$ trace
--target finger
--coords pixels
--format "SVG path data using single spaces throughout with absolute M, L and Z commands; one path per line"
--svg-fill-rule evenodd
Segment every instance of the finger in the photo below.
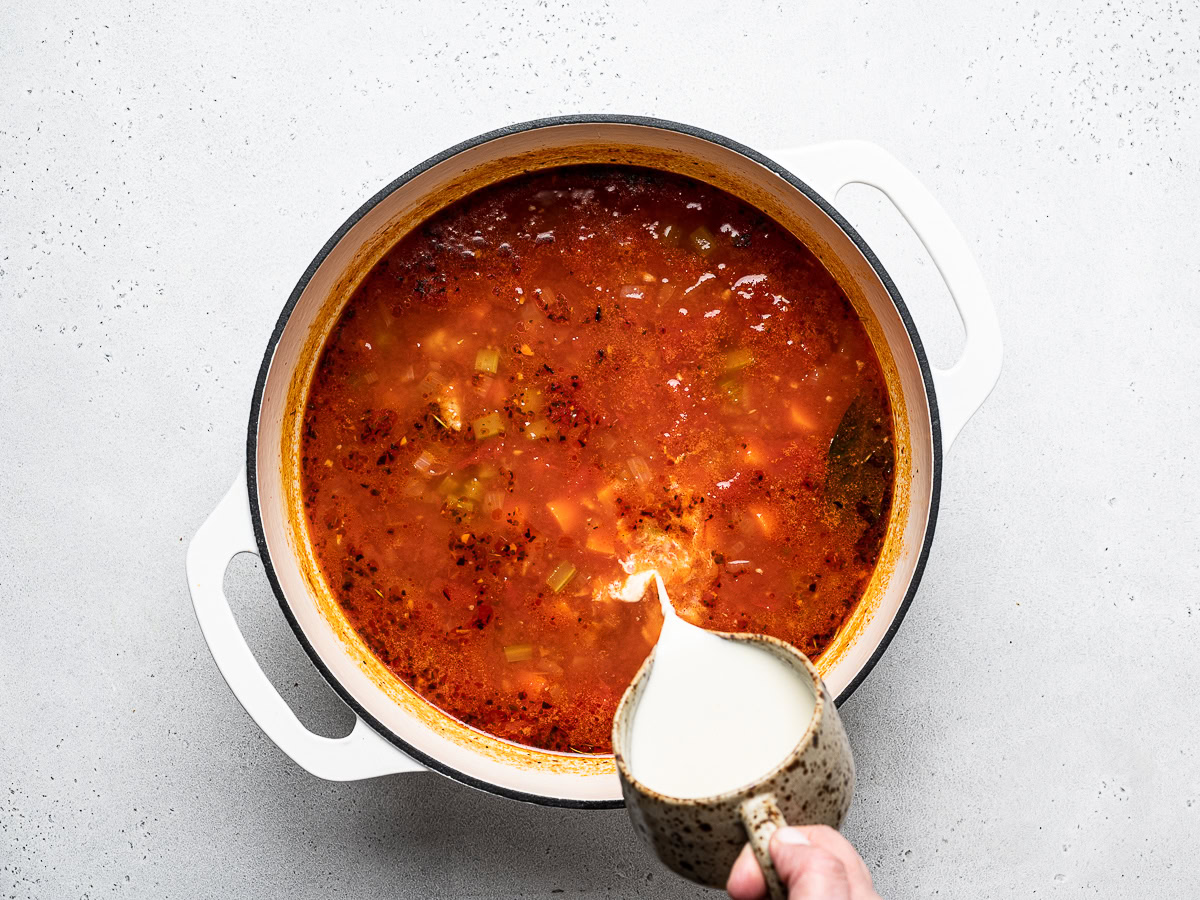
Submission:
M 727 892 L 733 900 L 761 900 L 766 897 L 767 891 L 764 877 L 750 846 L 746 844 L 737 858 L 730 872 L 726 887 Z
M 852 891 L 852 896 L 857 900 L 860 896 L 868 898 L 875 896 L 870 873 L 860 856 L 848 840 L 836 830 L 824 825 L 791 827 L 780 830 L 778 834 L 779 839 L 787 841 L 796 831 L 812 845 L 829 853 L 840 861 L 846 872 Z
M 781 836 L 778 831 L 771 841 L 771 857 L 779 877 L 788 888 L 788 900 L 857 900 L 851 892 L 850 882 L 845 868 L 839 859 L 828 851 L 807 843 L 794 843 L 795 838 L 804 836 L 795 831 L 790 835 Z

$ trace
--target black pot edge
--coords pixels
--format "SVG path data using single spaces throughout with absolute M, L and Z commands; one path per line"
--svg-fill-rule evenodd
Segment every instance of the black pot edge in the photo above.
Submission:
M 789 171 L 758 152 L 714 132 L 658 118 L 609 114 L 581 115 L 577 114 L 532 120 L 497 129 L 456 144 L 418 164 L 377 192 L 351 215 L 318 252 L 293 289 L 270 336 L 257 377 L 250 410 L 246 456 L 247 482 L 253 527 L 264 570 L 287 621 L 315 667 L 344 702 L 382 736 L 420 764 L 464 785 L 489 793 L 533 804 L 572 809 L 610 809 L 624 807 L 624 800 L 580 800 L 532 794 L 499 786 L 459 771 L 410 745 L 373 717 L 330 672 L 301 629 L 288 604 L 271 561 L 257 495 L 256 448 L 262 398 L 273 355 L 293 309 L 318 268 L 346 233 L 375 206 L 399 187 L 438 164 L 466 150 L 511 134 L 559 125 L 586 124 L 625 124 L 671 131 L 706 140 L 747 157 L 783 178 L 810 199 L 847 234 L 880 278 L 899 313 L 917 357 L 929 401 L 933 450 L 929 516 L 922 545 L 907 592 L 890 626 L 865 666 L 834 702 L 840 707 L 855 691 L 883 655 L 898 630 L 915 595 L 929 555 L 939 507 L 942 460 L 941 431 L 932 371 L 915 324 L 890 275 L 860 235 L 825 199 Z

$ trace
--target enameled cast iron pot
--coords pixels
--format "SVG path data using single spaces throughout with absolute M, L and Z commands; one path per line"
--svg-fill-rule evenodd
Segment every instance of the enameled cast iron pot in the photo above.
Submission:
M 252 400 L 245 470 L 192 540 L 186 557 L 190 589 L 202 631 L 224 677 L 249 714 L 283 751 L 315 776 L 343 781 L 427 768 L 496 794 L 552 805 L 593 808 L 621 806 L 621 792 L 611 757 L 578 757 L 518 747 L 454 722 L 404 686 L 376 660 L 346 622 L 313 561 L 299 495 L 299 431 L 305 394 L 324 338 L 359 280 L 396 241 L 431 214 L 473 190 L 531 169 L 575 163 L 629 163 L 680 173 L 715 185 L 761 209 L 801 239 L 834 275 L 863 319 L 888 381 L 894 414 L 897 456 L 895 498 L 883 554 L 862 603 L 818 664 L 829 691 L 840 703 L 854 690 L 884 651 L 912 600 L 930 547 L 937 512 L 943 452 L 992 388 L 1000 372 L 1001 346 L 996 318 L 979 272 L 964 241 L 937 202 L 895 158 L 868 142 L 839 142 L 765 156 L 716 134 L 669 122 L 622 116 L 575 116 L 541 120 L 495 131 L 453 147 L 404 174 L 365 203 L 323 247 L 291 293 L 267 346 Z M 302 725 L 261 671 L 236 624 L 222 590 L 228 560 L 240 552 L 258 552 L 287 620 L 316 666 L 359 718 L 349 736 L 334 740 L 313 734 Z M 882 264 L 831 204 L 841 186 L 857 182 L 873 185 L 890 197 L 928 249 L 951 292 L 967 330 L 961 361 L 948 370 L 931 369 L 911 317 Z

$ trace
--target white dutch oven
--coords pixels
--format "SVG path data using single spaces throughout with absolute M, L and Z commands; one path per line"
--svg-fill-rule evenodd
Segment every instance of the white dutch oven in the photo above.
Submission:
M 826 264 L 862 317 L 887 377 L 893 408 L 897 453 L 895 500 L 881 559 L 863 602 L 818 663 L 830 692 L 841 702 L 853 691 L 888 645 L 914 595 L 929 549 L 937 513 L 943 452 L 992 389 L 1001 368 L 1001 342 L 994 311 L 970 250 L 941 207 L 911 173 L 886 152 L 869 143 L 850 140 L 764 156 L 717 135 L 665 121 L 627 117 L 589 116 L 541 120 L 493 132 L 452 148 L 415 168 L 382 190 L 353 215 L 318 253 L 285 305 L 265 352 L 252 403 L 246 469 L 190 543 L 187 558 L 189 584 L 199 623 L 218 666 L 237 698 L 266 734 L 297 763 L 318 777 L 344 781 L 428 768 L 497 794 L 553 805 L 596 808 L 621 805 L 621 792 L 611 757 L 579 757 L 517 747 L 466 727 L 433 708 L 383 668 L 348 626 L 313 562 L 298 497 L 298 427 L 308 382 L 323 340 L 358 281 L 400 237 L 429 215 L 472 190 L 530 169 L 573 163 L 629 163 L 673 171 L 709 182 L 762 209 L 800 238 Z M 359 718 L 349 736 L 333 740 L 311 733 L 301 724 L 262 672 L 240 632 L 222 591 L 223 574 L 230 559 L 240 552 L 258 552 L 285 614 L 311 659 Z M 875 186 L 894 202 L 935 260 L 963 319 L 967 337 L 960 362 L 946 370 L 931 369 L 907 309 L 877 257 L 831 205 L 840 187 L 857 182 Z

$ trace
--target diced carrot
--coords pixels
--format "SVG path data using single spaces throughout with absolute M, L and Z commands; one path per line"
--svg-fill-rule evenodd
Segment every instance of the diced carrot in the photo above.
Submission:
M 803 409 L 797 404 L 789 404 L 789 411 L 791 420 L 794 425 L 808 432 L 812 432 L 816 430 L 817 424 L 807 411 Z
M 612 505 L 615 500 L 618 483 L 611 482 L 600 489 L 596 492 L 596 497 L 603 505 Z
M 522 672 L 517 679 L 527 693 L 531 695 L 540 696 L 547 686 L 548 682 L 544 675 L 534 672 Z
M 560 499 L 546 504 L 547 508 L 554 517 L 564 532 L 571 532 L 578 523 L 579 512 L 576 506 L 568 500 Z
M 608 555 L 615 555 L 615 544 L 611 537 L 598 531 L 594 531 L 587 537 L 586 548 L 591 551 Z
M 752 518 L 758 525 L 764 536 L 770 537 L 776 529 L 778 523 L 776 514 L 771 508 L 764 506 L 756 506 L 750 508 L 750 513 Z

